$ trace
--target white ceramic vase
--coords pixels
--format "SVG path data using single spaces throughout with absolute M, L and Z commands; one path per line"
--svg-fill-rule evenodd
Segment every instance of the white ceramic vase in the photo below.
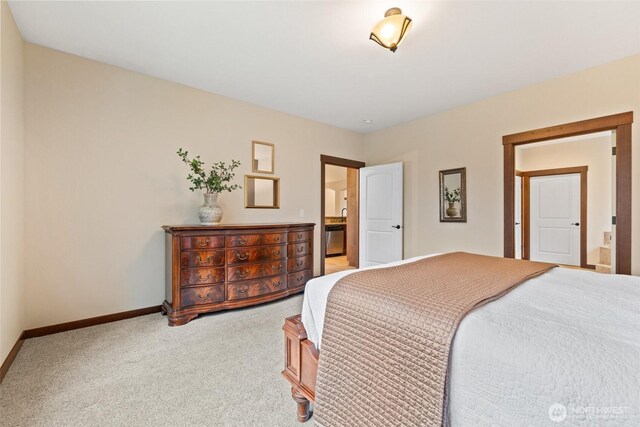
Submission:
M 199 209 L 199 217 L 201 224 L 207 226 L 220 224 L 223 215 L 223 211 L 221 207 L 217 204 L 218 193 L 204 193 L 204 203 Z

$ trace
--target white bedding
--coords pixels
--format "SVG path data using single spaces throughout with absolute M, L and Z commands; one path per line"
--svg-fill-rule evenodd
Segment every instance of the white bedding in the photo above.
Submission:
M 611 425 L 640 426 L 640 277 L 607 275 L 586 271 L 557 268 L 526 282 L 503 297 L 472 312 L 462 321 L 453 342 L 450 366 L 448 421 L 451 426 L 480 426 Z M 326 302 L 330 290 L 339 279 L 357 270 L 351 270 L 325 276 L 309 281 L 306 288 L 302 311 L 302 319 L 308 338 L 320 348 Z M 379 268 L 411 262 L 425 257 L 419 257 L 373 268 Z

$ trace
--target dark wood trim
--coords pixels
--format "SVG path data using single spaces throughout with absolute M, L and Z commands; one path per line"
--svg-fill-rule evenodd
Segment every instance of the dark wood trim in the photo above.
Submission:
M 340 166 L 350 168 L 359 169 L 366 166 L 364 162 L 324 155 L 320 155 L 321 167 L 321 178 L 320 183 L 321 203 L 320 240 L 320 275 L 325 276 L 326 237 L 325 228 L 325 175 L 326 173 L 325 168 L 327 164 L 336 166 Z M 355 230 L 356 238 L 359 239 L 359 230 Z M 359 182 L 358 184 L 358 192 L 359 190 Z
M 521 259 L 528 259 L 529 255 L 528 253 L 525 254 L 525 247 L 528 248 L 528 239 L 525 243 L 525 234 L 524 230 L 525 224 L 525 214 L 527 221 L 529 220 L 528 213 L 529 206 L 528 201 L 525 203 L 524 195 L 525 193 L 525 181 L 527 178 L 523 176 L 522 172 L 518 170 L 515 170 L 514 175 L 521 178 L 520 192 L 521 196 L 521 232 L 520 247 Z M 514 211 L 514 226 L 515 224 L 515 209 Z M 515 179 L 514 181 L 514 191 L 515 189 Z M 514 252 L 515 250 L 515 240 L 514 242 Z M 527 211 L 524 210 L 526 206 Z M 528 180 L 527 183 L 528 186 Z M 514 254 L 515 257 L 515 251 Z
M 616 138 L 616 215 L 617 219 L 616 230 L 616 274 L 631 274 L 632 249 L 631 244 L 632 220 L 632 138 L 631 123 L 633 123 L 633 112 L 624 113 L 530 131 L 503 136 L 504 168 L 504 204 L 503 208 L 504 218 L 503 230 L 504 246 L 504 256 L 510 258 L 515 256 L 514 239 L 514 227 L 515 215 L 514 211 L 515 153 L 514 146 L 571 136 L 593 133 L 608 130 L 614 130 Z
M 580 227 L 580 264 L 582 268 L 588 268 L 587 258 L 588 234 L 588 182 L 588 169 L 586 166 L 585 169 L 580 172 L 580 195 L 581 205 L 580 210 L 581 214 Z
M 527 210 L 522 212 L 523 248 L 523 259 L 530 259 L 530 177 L 548 176 L 570 174 L 580 174 L 580 267 L 585 268 L 589 268 L 587 261 L 587 235 L 588 223 L 587 210 L 588 180 L 587 176 L 588 170 L 588 166 L 581 166 L 577 167 L 573 167 L 549 169 L 544 170 L 520 171 L 521 175 L 526 183 L 523 186 L 522 199 Z
M 580 166 L 576 167 L 557 168 L 540 170 L 524 171 L 520 172 L 522 176 L 531 177 L 571 174 L 580 173 L 580 174 L 588 172 L 588 166 Z
M 611 130 L 616 130 L 619 126 L 626 125 L 633 123 L 633 111 L 592 119 L 575 122 L 507 135 L 503 137 L 503 145 L 518 145 L 549 140 L 604 131 Z
M 23 335 L 25 339 L 39 337 L 68 331 L 122 320 L 160 312 L 162 307 L 158 305 L 144 308 L 95 317 L 42 327 L 26 330 L 24 331 Z
M 323 163 L 332 165 L 358 169 L 365 167 L 365 163 L 360 161 L 353 160 L 342 158 L 325 155 L 321 155 L 321 162 Z
M 326 173 L 325 168 L 326 164 L 323 158 L 324 156 L 321 155 L 321 170 L 320 189 L 321 199 L 320 228 L 319 233 L 320 231 L 320 276 L 324 276 L 325 274 L 326 241 L 326 214 L 325 205 L 326 201 L 325 192 L 325 183 Z
M 348 224 L 345 236 L 346 241 L 345 246 L 349 266 L 359 268 L 359 193 L 359 169 L 351 168 L 347 168 L 347 212 Z M 357 230 L 354 234 L 349 230 Z
M 504 218 L 503 230 L 504 242 L 504 258 L 515 258 L 515 232 L 514 228 L 515 222 L 515 207 L 514 203 L 515 195 L 515 150 L 513 145 L 504 145 L 504 201 L 505 199 L 503 212 Z
M 0 367 L 0 384 L 1 384 L 8 371 L 16 357 L 26 338 L 25 336 L 25 332 L 23 331 L 4 361 Z
M 623 124 L 616 129 L 616 192 L 617 196 L 616 203 L 616 231 L 615 235 L 616 243 L 615 254 L 617 274 L 631 274 L 632 232 L 632 137 L 631 124 Z

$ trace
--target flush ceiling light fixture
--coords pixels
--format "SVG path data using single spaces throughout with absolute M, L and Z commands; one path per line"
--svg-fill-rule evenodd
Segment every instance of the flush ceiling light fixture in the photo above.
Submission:
M 373 40 L 381 46 L 388 49 L 392 52 L 395 52 L 402 41 L 411 24 L 412 20 L 408 17 L 402 14 L 401 8 L 389 8 L 385 14 L 385 18 L 378 22 L 374 27 L 370 35 L 370 40 Z

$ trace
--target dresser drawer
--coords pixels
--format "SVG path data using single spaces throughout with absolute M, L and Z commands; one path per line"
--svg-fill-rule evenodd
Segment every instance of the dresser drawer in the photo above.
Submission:
M 286 233 L 266 233 L 262 234 L 256 234 L 234 235 L 226 237 L 226 247 L 233 247 L 252 246 L 273 244 L 286 243 L 287 235 Z
M 259 261 L 274 260 L 285 258 L 287 253 L 287 247 L 284 245 L 276 245 L 259 247 L 227 249 L 227 264 L 232 264 L 247 263 Z
M 295 272 L 310 268 L 312 267 L 312 256 L 304 256 L 306 257 L 288 258 L 288 272 Z
M 307 241 L 311 239 L 311 231 L 295 231 L 293 232 L 289 232 L 288 235 L 288 241 L 291 242 L 296 242 Z
M 288 274 L 288 288 L 296 288 L 305 285 L 308 280 L 312 278 L 312 273 L 310 269 L 306 269 L 295 273 Z
M 220 248 L 224 247 L 225 240 L 223 235 L 219 235 L 217 236 L 207 236 L 185 237 L 181 237 L 181 247 L 183 250 L 198 249 Z
M 181 289 L 181 304 L 183 307 L 196 305 L 209 304 L 224 301 L 225 297 L 225 293 L 224 284 L 217 284 L 217 285 L 188 288 Z
M 227 282 L 252 279 L 286 273 L 286 264 L 284 260 L 281 261 L 264 263 L 260 264 L 240 265 L 229 267 L 227 267 Z
M 282 276 L 273 277 L 257 280 L 232 283 L 227 285 L 227 300 L 236 300 L 268 294 L 287 289 L 287 276 Z
M 224 282 L 225 276 L 225 272 L 223 267 L 218 268 L 198 268 L 181 270 L 181 286 L 198 285 L 222 282 Z
M 193 251 L 183 252 L 180 254 L 181 260 L 181 268 L 207 267 L 223 267 L 225 262 L 225 250 L 213 250 L 211 251 Z
M 310 242 L 303 242 L 301 243 L 293 243 L 288 245 L 288 257 L 290 258 L 307 255 L 311 253 L 311 247 Z

